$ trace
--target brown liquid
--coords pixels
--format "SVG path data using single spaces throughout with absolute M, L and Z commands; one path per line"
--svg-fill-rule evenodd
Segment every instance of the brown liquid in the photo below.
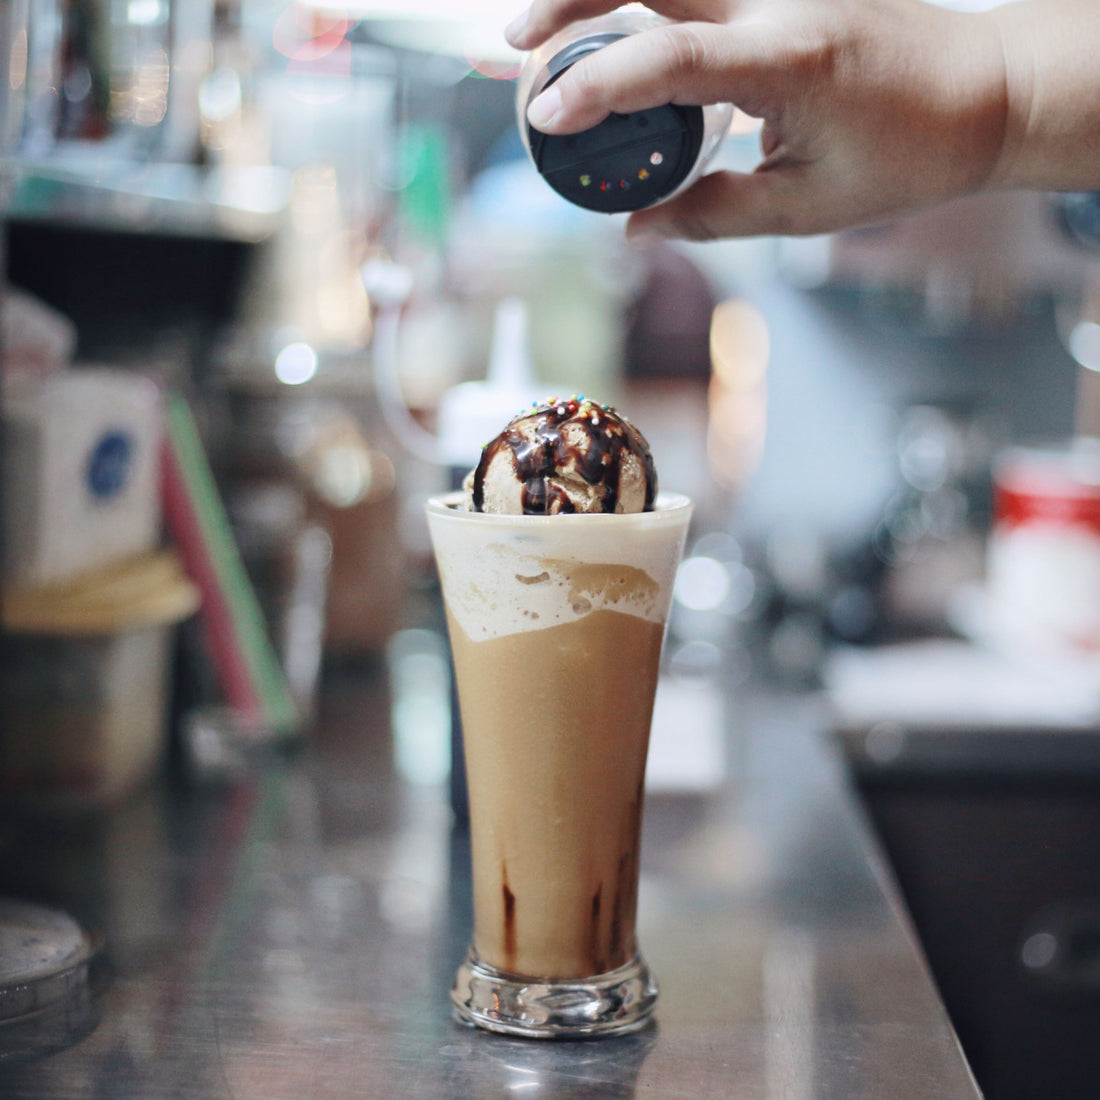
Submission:
M 539 978 L 587 977 L 628 963 L 636 952 L 635 923 L 644 774 L 663 625 L 610 610 L 597 610 L 574 622 L 478 642 L 471 641 L 452 618 L 449 623 L 460 698 L 470 796 L 474 879 L 474 946 L 482 960 L 503 971 Z

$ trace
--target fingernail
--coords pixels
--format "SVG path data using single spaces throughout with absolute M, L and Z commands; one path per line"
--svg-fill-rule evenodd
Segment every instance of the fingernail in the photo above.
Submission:
M 522 42 L 529 19 L 529 9 L 526 9 L 507 26 L 504 33 L 507 40 L 512 44 L 518 46 Z
M 527 118 L 531 125 L 538 129 L 542 129 L 550 123 L 560 111 L 562 104 L 562 99 L 559 89 L 552 85 L 537 97 L 528 107 Z

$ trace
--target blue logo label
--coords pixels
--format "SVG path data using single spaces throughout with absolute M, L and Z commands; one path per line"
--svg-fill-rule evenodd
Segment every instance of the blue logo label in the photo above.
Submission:
M 123 490 L 129 479 L 133 461 L 134 445 L 129 434 L 120 430 L 112 430 L 104 434 L 95 445 L 89 457 L 86 473 L 87 484 L 93 496 L 104 500 L 113 497 Z

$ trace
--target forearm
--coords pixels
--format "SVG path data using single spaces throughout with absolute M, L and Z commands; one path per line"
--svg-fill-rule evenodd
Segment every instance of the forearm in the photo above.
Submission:
M 1100 3 L 1096 0 L 1021 0 L 991 10 L 986 16 L 995 22 L 1003 44 L 1008 112 L 1002 152 L 990 183 L 998 187 L 1058 190 L 1100 190 Z

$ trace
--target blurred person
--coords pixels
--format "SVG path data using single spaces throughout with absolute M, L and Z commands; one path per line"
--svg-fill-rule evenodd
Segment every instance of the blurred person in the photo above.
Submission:
M 672 22 L 623 39 L 580 60 L 530 104 L 527 120 L 544 133 L 566 134 L 592 127 L 610 112 L 632 112 L 670 102 L 689 104 L 731 102 L 761 122 L 762 160 L 752 173 L 713 172 L 670 201 L 631 215 L 626 230 L 631 239 L 671 237 L 699 240 L 769 234 L 806 235 L 887 221 L 938 202 L 984 190 L 1013 189 L 1084 191 L 1100 189 L 1100 3 L 1096 0 L 1017 0 L 980 12 L 953 11 L 921 0 L 648 0 L 647 6 Z M 616 9 L 616 0 L 536 0 L 504 33 L 512 46 L 531 51 L 566 24 Z

